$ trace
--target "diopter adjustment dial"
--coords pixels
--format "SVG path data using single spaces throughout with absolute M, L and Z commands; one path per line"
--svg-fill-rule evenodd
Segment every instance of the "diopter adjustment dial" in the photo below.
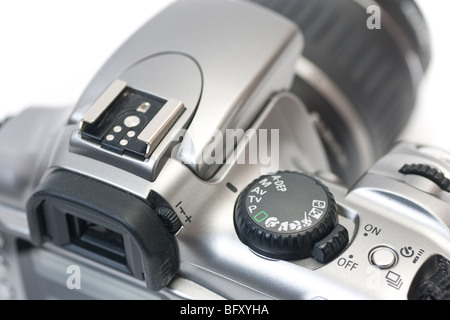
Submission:
M 296 172 L 284 171 L 271 175 L 263 176 L 255 180 L 242 192 L 237 201 L 235 211 L 235 225 L 237 233 L 241 241 L 257 253 L 267 257 L 285 260 L 292 260 L 301 259 L 311 256 L 312 249 L 316 243 L 326 238 L 335 228 L 338 220 L 336 203 L 333 196 L 325 185 L 311 176 Z

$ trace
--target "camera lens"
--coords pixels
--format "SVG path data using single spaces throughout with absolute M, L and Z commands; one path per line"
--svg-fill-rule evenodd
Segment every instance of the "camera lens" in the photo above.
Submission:
M 310 111 L 328 154 L 333 169 L 347 184 L 351 183 L 379 157 L 388 151 L 408 121 L 415 104 L 417 88 L 430 61 L 430 51 L 428 29 L 418 6 L 411 0 L 252 0 L 285 16 L 297 24 L 304 35 L 305 47 L 295 66 L 296 75 L 292 91 L 300 97 Z

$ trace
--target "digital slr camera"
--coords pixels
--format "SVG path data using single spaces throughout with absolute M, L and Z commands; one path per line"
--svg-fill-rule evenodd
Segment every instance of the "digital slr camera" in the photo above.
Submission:
M 33 108 L 5 121 L 0 128 L 0 296 L 5 299 L 314 299 L 446 299 L 450 297 L 449 275 L 450 239 L 450 154 L 427 146 L 395 141 L 413 110 L 417 89 L 431 57 L 424 18 L 413 0 L 259 0 L 253 1 L 203 0 L 181 0 L 170 5 L 136 32 L 103 66 L 72 109 Z

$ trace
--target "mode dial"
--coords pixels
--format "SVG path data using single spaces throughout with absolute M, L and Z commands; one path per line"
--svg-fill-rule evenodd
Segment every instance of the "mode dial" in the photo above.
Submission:
M 237 201 L 235 209 L 235 225 L 237 233 L 242 242 L 259 254 L 272 258 L 286 260 L 293 260 L 309 257 L 315 243 L 327 237 L 337 225 L 337 210 L 334 198 L 326 186 L 316 179 L 306 174 L 285 171 L 270 175 L 262 176 L 254 181 L 242 192 Z

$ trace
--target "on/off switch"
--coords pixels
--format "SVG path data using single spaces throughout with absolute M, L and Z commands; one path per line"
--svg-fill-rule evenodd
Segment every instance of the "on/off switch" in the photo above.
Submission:
M 391 248 L 387 246 L 380 246 L 373 248 L 369 253 L 369 260 L 371 264 L 379 268 L 380 269 L 388 269 L 393 267 L 397 264 L 398 260 L 398 254 Z

